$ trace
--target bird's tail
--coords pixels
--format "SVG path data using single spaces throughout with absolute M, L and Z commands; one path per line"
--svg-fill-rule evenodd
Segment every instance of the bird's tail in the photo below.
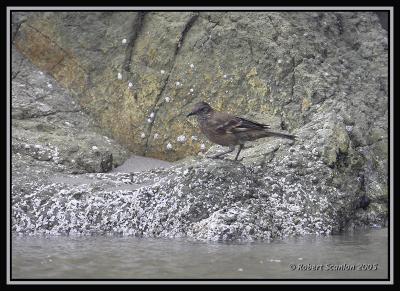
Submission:
M 293 140 L 297 138 L 295 135 L 292 135 L 278 132 L 268 131 L 268 136 L 275 136 L 284 138 L 291 139 Z

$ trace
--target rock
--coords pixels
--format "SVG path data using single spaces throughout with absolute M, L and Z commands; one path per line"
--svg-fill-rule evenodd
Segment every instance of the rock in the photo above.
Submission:
M 39 176 L 53 171 L 70 173 L 101 172 L 109 171 L 114 167 L 120 165 L 128 156 L 128 151 L 106 136 L 101 131 L 81 109 L 74 98 L 51 77 L 37 69 L 25 59 L 13 48 L 12 52 L 13 62 L 12 97 L 12 144 L 13 178 L 24 177 L 27 171 L 27 163 L 31 173 L 29 178 L 33 179 L 33 172 L 37 172 Z M 51 88 L 46 85 L 53 84 Z
M 52 75 L 62 85 L 74 92 L 83 108 L 96 118 L 101 127 L 109 131 L 116 140 L 125 145 L 134 153 L 173 161 L 199 152 L 202 143 L 209 145 L 206 140 L 190 141 L 182 145 L 176 140 L 179 135 L 191 136 L 199 133 L 194 123 L 184 117 L 196 101 L 206 100 L 218 109 L 223 108 L 241 115 L 257 112 L 265 116 L 270 115 L 281 117 L 289 131 L 303 126 L 313 119 L 319 106 L 324 106 L 323 111 L 332 112 L 334 108 L 342 108 L 340 114 L 346 112 L 359 122 L 370 115 L 371 107 L 379 112 L 371 114 L 381 116 L 386 106 L 385 101 L 378 104 L 374 100 L 387 99 L 387 32 L 381 28 L 376 13 L 348 12 L 306 12 L 302 13 L 280 12 L 103 12 L 24 12 L 23 14 L 15 13 L 15 26 L 19 26 L 14 38 L 15 46 L 38 67 Z M 165 127 L 170 129 L 158 138 L 153 140 L 154 133 L 164 132 Z M 372 128 L 363 128 L 364 139 Z M 146 121 L 152 112 L 155 116 L 150 123 Z M 164 148 L 170 142 L 173 150 Z M 127 38 L 126 45 L 120 42 Z M 374 72 L 373 79 L 368 73 Z M 146 138 L 140 137 L 144 131 Z
M 290 157 L 290 152 L 286 146 L 281 152 L 283 156 L 263 167 L 243 164 L 234 161 L 197 158 L 191 158 L 181 161 L 170 168 L 158 169 L 135 173 L 121 173 L 67 175 L 55 180 L 54 177 L 46 182 L 44 187 L 35 182 L 25 185 L 25 192 L 20 190 L 13 192 L 13 231 L 31 234 L 112 234 L 172 238 L 183 237 L 201 240 L 240 240 L 247 241 L 310 234 L 318 235 L 336 233 L 342 230 L 344 222 L 348 220 L 354 221 L 354 212 L 359 206 L 358 200 L 367 200 L 349 192 L 341 192 L 327 182 L 332 173 L 327 171 L 323 164 L 313 160 L 312 166 L 315 171 L 312 175 L 319 172 L 319 185 L 312 183 L 310 174 L 303 176 L 301 180 L 291 181 L 287 178 L 290 174 L 295 175 L 300 169 L 286 167 Z M 372 221 L 384 224 L 385 216 L 379 216 Z
M 385 28 L 383 29 L 388 30 L 389 24 L 389 13 L 385 11 L 378 11 L 380 12 L 375 12 L 379 18 L 382 28 Z
M 305 234 L 325 234 L 372 225 L 386 226 L 388 207 L 388 37 L 375 13 L 360 12 L 93 12 L 13 12 L 13 125 L 13 231 L 27 233 L 111 233 L 155 237 L 186 237 L 209 240 L 253 240 Z M 240 163 L 204 159 L 203 152 L 212 153 L 221 150 L 201 137 L 195 122 L 185 117 L 193 104 L 201 100 L 207 101 L 214 107 L 269 124 L 273 129 L 290 132 L 299 137 L 296 141 L 266 138 L 247 144 Z M 128 153 L 118 143 L 137 154 L 178 162 L 171 168 L 134 173 L 84 174 L 108 171 L 126 159 Z

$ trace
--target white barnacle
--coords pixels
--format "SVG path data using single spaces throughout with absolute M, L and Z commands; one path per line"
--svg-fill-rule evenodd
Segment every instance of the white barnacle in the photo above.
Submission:
M 165 97 L 165 100 L 168 104 L 171 100 L 170 97 Z
M 172 144 L 170 143 L 169 142 L 166 146 L 167 150 L 171 150 L 172 148 Z
M 92 146 L 92 150 L 95 150 L 93 151 L 98 150 L 98 147 L 96 146 Z
M 176 83 L 176 86 L 180 86 L 181 84 L 178 80 Z
M 160 73 L 163 74 L 165 73 L 165 70 L 161 70 Z
M 122 75 L 119 71 L 117 77 L 120 81 L 122 79 Z
M 154 112 L 151 112 L 149 116 L 150 118 L 154 118 L 155 114 Z
M 133 86 L 132 82 L 129 82 L 128 85 L 129 89 L 130 88 Z
M 47 83 L 47 87 L 50 88 L 54 87 L 53 86 L 51 83 Z
M 279 59 L 277 61 L 278 64 L 282 63 L 282 61 L 283 60 Z
M 141 138 L 144 139 L 146 137 L 145 133 L 142 132 L 141 134 Z
M 194 68 L 194 64 L 190 64 L 190 67 L 193 68 Z
M 198 137 L 196 136 L 191 136 L 191 140 L 193 141 L 197 141 L 198 139 Z
M 195 90 L 192 88 L 191 87 L 190 92 L 193 92 Z
M 206 147 L 205 148 L 205 144 L 201 144 L 200 148 L 203 152 L 204 151 Z
M 159 138 L 159 134 L 157 133 L 154 134 L 154 139 L 158 139 Z
M 181 135 L 177 137 L 177 141 L 181 143 L 187 142 L 186 141 L 186 137 L 183 135 Z
M 328 72 L 324 72 L 323 75 L 325 76 L 329 76 L 329 73 Z
M 124 38 L 123 40 L 122 38 L 122 42 L 124 45 L 127 41 L 128 40 Z
M 224 77 L 222 78 L 225 78 L 226 80 L 227 76 L 226 74 L 222 76 Z
M 150 118 L 148 118 L 147 121 L 148 123 L 152 123 L 152 119 Z

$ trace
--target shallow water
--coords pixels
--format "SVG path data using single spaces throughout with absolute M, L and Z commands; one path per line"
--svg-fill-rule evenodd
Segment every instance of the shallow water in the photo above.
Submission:
M 60 279 L 64 278 L 73 279 L 155 279 L 250 279 L 315 278 L 319 279 L 328 278 L 346 279 L 353 278 L 366 278 L 370 279 L 387 278 L 388 272 L 388 229 L 374 229 L 368 231 L 324 237 L 308 237 L 274 240 L 270 242 L 232 243 L 203 242 L 182 240 L 148 239 L 129 237 L 101 236 L 83 237 L 62 236 L 56 237 L 12 236 L 12 279 Z M 350 269 L 354 265 L 356 270 L 331 270 L 331 265 L 338 267 L 346 263 Z M 314 270 L 298 270 L 298 268 L 308 268 L 314 265 Z M 360 267 L 372 270 L 357 270 Z

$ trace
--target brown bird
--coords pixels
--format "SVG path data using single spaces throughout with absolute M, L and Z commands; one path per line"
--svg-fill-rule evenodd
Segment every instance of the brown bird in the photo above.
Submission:
M 217 158 L 234 151 L 236 145 L 240 145 L 235 158 L 237 160 L 240 153 L 244 146 L 245 142 L 254 140 L 265 137 L 274 136 L 295 140 L 296 136 L 269 130 L 270 126 L 252 121 L 223 112 L 216 111 L 206 102 L 202 101 L 194 105 L 193 110 L 186 116 L 188 117 L 196 114 L 201 132 L 212 142 L 224 146 L 229 146 L 229 150 L 210 157 L 213 158 Z

